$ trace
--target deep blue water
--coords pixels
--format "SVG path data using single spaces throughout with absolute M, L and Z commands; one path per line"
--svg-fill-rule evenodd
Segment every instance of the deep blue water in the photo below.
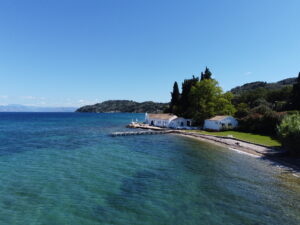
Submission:
M 154 225 L 235 224 L 300 224 L 300 182 L 298 178 L 267 161 L 238 153 L 225 148 L 187 138 L 171 135 L 153 135 L 118 137 L 109 137 L 110 132 L 126 130 L 125 126 L 133 119 L 143 120 L 144 114 L 90 114 L 68 113 L 0 113 L 0 224 L 66 224 L 79 225 L 114 224 L 119 225 L 150 224 Z

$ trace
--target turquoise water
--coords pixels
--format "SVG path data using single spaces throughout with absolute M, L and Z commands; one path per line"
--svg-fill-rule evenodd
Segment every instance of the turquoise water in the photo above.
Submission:
M 174 135 L 153 135 L 118 137 L 109 137 L 110 132 L 125 130 L 124 126 L 133 119 L 143 119 L 143 114 L 87 114 L 65 113 L 0 113 L 0 224 L 70 224 L 74 225 L 119 224 L 187 225 L 202 224 L 300 224 L 300 179 L 267 161 L 240 154 L 225 148 Z

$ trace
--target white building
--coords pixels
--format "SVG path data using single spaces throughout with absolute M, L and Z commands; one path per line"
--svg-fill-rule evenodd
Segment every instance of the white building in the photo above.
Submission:
M 192 125 L 192 121 L 191 119 L 187 119 L 180 117 L 178 117 L 174 119 L 170 122 L 169 126 L 170 128 L 179 129 L 185 128 L 187 129 L 191 127 Z
M 230 129 L 234 128 L 238 126 L 238 121 L 234 118 L 231 116 L 216 116 L 209 119 L 205 120 L 204 124 L 203 129 L 208 130 L 215 130 L 217 131 Z
M 188 128 L 192 125 L 192 121 L 189 119 L 185 119 L 172 114 L 150 114 L 146 113 L 145 118 L 145 123 L 154 126 L 161 127 L 165 127 L 179 129 Z

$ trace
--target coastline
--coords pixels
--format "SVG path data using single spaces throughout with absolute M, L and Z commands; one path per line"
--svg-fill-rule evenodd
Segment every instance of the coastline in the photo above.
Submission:
M 223 137 L 219 137 L 211 135 L 200 134 L 198 133 L 188 132 L 176 130 L 170 133 L 183 137 L 186 137 L 201 141 L 207 142 L 224 147 L 232 151 L 239 152 L 237 153 L 248 155 L 252 157 L 269 160 L 271 162 L 284 167 L 295 176 L 300 178 L 300 159 L 295 159 L 285 156 L 281 156 L 285 152 L 280 152 L 271 147 L 264 146 L 243 141 L 232 138 Z
M 221 146 L 244 152 L 245 153 L 250 154 L 257 157 L 262 157 L 266 155 L 267 154 L 272 154 L 278 152 L 273 149 L 273 148 L 265 146 L 255 144 L 247 142 L 232 138 L 222 137 L 210 135 L 201 134 L 190 132 L 180 131 L 176 130 L 178 131 L 173 131 L 172 134 L 176 134 L 177 135 L 191 138 L 211 143 Z
M 163 128 L 133 122 L 135 123 L 128 124 L 127 128 L 140 129 L 150 130 L 157 131 L 168 131 L 167 133 L 183 137 L 192 138 L 199 141 L 209 142 L 209 143 L 225 147 L 230 150 L 238 153 L 265 160 L 267 160 L 278 166 L 282 166 L 287 169 L 285 170 L 291 173 L 295 176 L 300 178 L 300 158 L 289 157 L 284 150 L 259 144 L 249 142 L 245 141 L 232 137 L 224 137 L 205 134 L 201 134 L 196 132 L 180 130 L 176 130 Z

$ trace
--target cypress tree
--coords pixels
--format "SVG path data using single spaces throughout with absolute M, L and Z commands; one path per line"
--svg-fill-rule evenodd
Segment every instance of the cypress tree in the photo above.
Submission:
M 180 100 L 180 94 L 178 86 L 178 84 L 175 80 L 173 87 L 173 92 L 171 92 L 171 96 L 170 111 L 172 113 L 176 113 L 177 110 L 175 109 L 178 109 L 179 104 Z
M 193 75 L 192 79 L 185 79 L 183 83 L 182 84 L 182 92 L 180 100 L 180 116 L 187 117 L 185 118 L 190 118 L 191 116 L 189 112 L 189 110 L 192 106 L 190 102 L 190 92 L 193 86 L 196 85 L 197 82 L 199 82 L 199 78 L 198 78 Z
M 211 79 L 212 74 L 208 68 L 206 67 L 203 77 L 203 79 Z
M 300 71 L 298 75 L 297 82 L 293 85 L 292 96 L 292 104 L 294 109 L 299 110 L 300 110 Z
M 204 73 L 202 71 L 201 73 L 201 78 L 200 79 L 201 81 L 205 79 L 204 77 Z

